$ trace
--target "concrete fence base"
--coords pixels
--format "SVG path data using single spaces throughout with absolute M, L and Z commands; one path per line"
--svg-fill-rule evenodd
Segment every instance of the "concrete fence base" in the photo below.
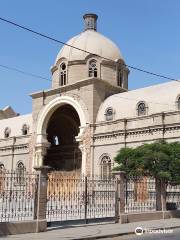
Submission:
M 133 213 L 121 214 L 120 216 L 119 223 L 127 223 L 143 221 L 156 220 L 172 218 L 180 218 L 180 210 L 173 210 L 169 211 L 163 211 L 165 212 L 159 211 L 151 212 L 137 213 Z
M 42 220 L 36 221 L 38 220 L 34 220 L 32 221 L 14 222 L 9 222 L 3 223 L 5 222 L 0 223 L 0 236 L 10 235 L 19 234 L 31 233 L 40 232 L 46 231 L 47 226 L 47 222 L 46 220 Z

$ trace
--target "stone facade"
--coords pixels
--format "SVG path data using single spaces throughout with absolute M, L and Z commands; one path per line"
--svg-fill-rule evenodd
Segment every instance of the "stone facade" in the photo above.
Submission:
M 73 162 L 81 160 L 81 172 L 85 174 L 101 174 L 102 158 L 106 156 L 111 159 L 111 168 L 113 165 L 113 159 L 121 147 L 134 147 L 144 143 L 149 143 L 160 139 L 164 139 L 168 141 L 180 141 L 180 106 L 179 102 L 180 84 L 177 82 L 171 82 L 131 91 L 128 91 L 128 77 L 129 71 L 118 48 L 113 42 L 102 35 L 96 32 L 97 24 L 97 16 L 93 14 L 88 14 L 84 16 L 85 22 L 85 31 L 69 40 L 67 43 L 75 47 L 64 46 L 59 53 L 54 64 L 51 68 L 52 76 L 52 89 L 31 94 L 32 100 L 32 114 L 22 116 L 18 116 L 10 107 L 0 111 L 0 166 L 9 169 L 16 169 L 21 161 L 26 170 L 31 170 L 35 167 L 40 167 L 44 165 L 49 153 L 48 164 L 51 165 L 51 157 L 54 158 L 54 166 L 57 165 L 57 158 L 68 159 L 76 170 L 77 164 Z M 83 48 L 86 52 L 76 49 L 78 48 Z M 60 163 L 59 170 L 64 170 Z M 54 129 L 51 121 L 55 121 Z M 89 17 L 92 19 L 88 26 Z M 28 128 L 24 132 L 24 126 Z M 62 122 L 59 117 L 62 115 Z M 56 123 L 55 118 L 59 119 Z M 49 131 L 50 124 L 52 125 Z

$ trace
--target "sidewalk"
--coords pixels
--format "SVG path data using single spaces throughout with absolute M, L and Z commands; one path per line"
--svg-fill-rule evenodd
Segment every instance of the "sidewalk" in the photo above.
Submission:
M 49 228 L 47 232 L 37 233 L 24 234 L 16 235 L 12 235 L 1 237 L 1 239 L 26 240 L 28 239 L 33 240 L 71 240 L 79 239 L 77 240 L 86 239 L 99 239 L 105 237 L 109 237 L 111 238 L 116 236 L 125 235 L 133 233 L 136 227 L 141 227 L 150 229 L 154 229 L 165 228 L 165 229 L 180 228 L 180 219 L 174 218 L 170 218 L 172 219 L 161 220 L 157 220 L 140 222 L 124 224 L 105 223 L 99 224 L 93 224 L 77 226 L 60 227 L 55 229 L 50 229 Z

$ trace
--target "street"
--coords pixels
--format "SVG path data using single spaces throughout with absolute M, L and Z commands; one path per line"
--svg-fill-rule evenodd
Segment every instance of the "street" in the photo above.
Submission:
M 177 229 L 172 229 L 172 233 L 162 233 L 150 234 L 152 233 L 143 234 L 140 236 L 134 235 L 136 234 L 122 236 L 111 238 L 104 238 L 104 240 L 142 240 L 140 239 L 145 240 L 179 240 L 180 238 L 180 228 L 175 228 Z
M 117 224 L 108 222 L 106 223 L 77 225 L 61 226 L 54 227 L 52 228 L 48 228 L 46 232 L 32 233 L 12 235 L 0 236 L 0 239 L 7 240 L 7 239 L 18 240 L 47 240 L 51 239 L 56 240 L 67 240 L 78 239 L 76 240 L 83 239 L 94 239 L 99 238 L 97 239 L 112 240 L 157 240 L 180 240 L 180 219 L 178 218 L 155 220 L 138 222 L 123 224 Z M 140 236 L 133 234 L 135 232 L 135 228 L 137 233 L 141 234 L 142 233 L 141 229 L 143 229 L 143 232 L 147 232 L 146 234 L 144 233 Z M 156 234 L 149 233 L 156 230 Z

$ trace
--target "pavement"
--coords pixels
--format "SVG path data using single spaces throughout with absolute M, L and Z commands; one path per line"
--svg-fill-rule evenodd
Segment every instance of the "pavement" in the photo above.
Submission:
M 35 233 L 22 234 L 16 235 L 2 236 L 1 239 L 24 240 L 29 240 L 27 239 L 36 240 L 84 240 L 110 238 L 110 239 L 116 237 L 130 234 L 134 234 L 137 227 L 141 227 L 144 230 L 160 230 L 158 229 L 164 230 L 168 232 L 168 230 L 173 229 L 180 228 L 180 218 L 170 218 L 172 219 L 146 221 L 140 222 L 131 223 L 123 224 L 107 223 L 91 224 L 76 226 L 65 226 L 53 228 L 49 228 L 47 232 Z

